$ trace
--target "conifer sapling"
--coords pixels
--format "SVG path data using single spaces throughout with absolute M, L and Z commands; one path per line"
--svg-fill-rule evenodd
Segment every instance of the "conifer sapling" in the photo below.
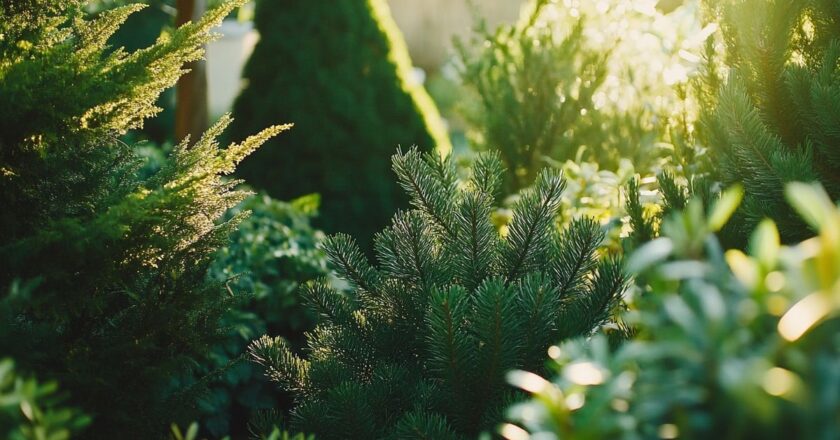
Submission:
M 309 334 L 304 356 L 291 351 L 284 340 L 266 336 L 251 345 L 251 355 L 279 385 L 296 393 L 296 405 L 285 427 L 314 434 L 319 438 L 470 438 L 501 420 L 501 410 L 514 397 L 504 384 L 504 373 L 516 367 L 540 371 L 546 349 L 558 341 L 589 333 L 609 319 L 626 283 L 617 258 L 599 259 L 598 247 L 604 236 L 597 222 L 578 218 L 563 232 L 557 230 L 555 220 L 565 182 L 559 172 L 544 170 L 515 206 L 513 219 L 506 234 L 500 234 L 490 221 L 491 205 L 503 179 L 498 155 L 481 155 L 467 181 L 458 180 L 451 160 L 413 150 L 393 156 L 393 167 L 414 208 L 395 215 L 391 226 L 376 235 L 377 266 L 371 265 L 350 236 L 338 234 L 329 238 L 324 248 L 339 275 L 351 285 L 352 294 L 341 293 L 324 282 L 310 284 L 304 296 L 321 317 L 320 325 Z

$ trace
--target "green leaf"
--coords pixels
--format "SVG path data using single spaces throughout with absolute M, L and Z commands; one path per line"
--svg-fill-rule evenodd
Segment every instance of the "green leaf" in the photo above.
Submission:
M 835 216 L 835 205 L 822 187 L 818 184 L 809 184 L 798 182 L 793 182 L 786 186 L 785 191 L 788 201 L 802 218 L 813 228 L 819 230 L 828 225 L 829 219 Z
M 734 185 L 725 191 L 720 198 L 715 204 L 710 213 L 707 224 L 710 230 L 714 232 L 720 231 L 734 213 L 742 201 L 744 195 L 744 191 L 742 185 Z
M 668 238 L 662 237 L 646 243 L 642 246 L 628 258 L 624 269 L 631 274 L 638 274 L 643 272 L 652 266 L 664 260 L 670 256 L 674 249 L 673 242 Z
M 779 233 L 773 221 L 769 219 L 766 219 L 761 222 L 752 235 L 750 242 L 750 254 L 757 259 L 765 270 L 771 270 L 776 266 L 781 246 Z

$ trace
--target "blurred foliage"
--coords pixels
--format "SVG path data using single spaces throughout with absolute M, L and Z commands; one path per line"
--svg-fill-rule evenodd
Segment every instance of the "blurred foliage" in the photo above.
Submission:
M 787 185 L 787 200 L 819 236 L 791 247 L 781 245 L 779 232 L 770 220 L 763 221 L 753 233 L 747 253 L 737 250 L 723 252 L 713 232 L 719 230 L 737 207 L 743 194 L 738 187 L 723 194 L 706 216 L 702 201 L 693 198 L 682 211 L 675 211 L 662 223 L 662 236 L 641 247 L 627 262 L 628 270 L 644 277 L 649 287 L 637 302 L 638 308 L 625 313 L 625 322 L 635 330 L 636 337 L 613 349 L 604 337 L 566 343 L 548 350 L 557 374 L 552 383 L 530 373 L 518 372 L 508 375 L 512 383 L 535 394 L 533 401 L 511 408 L 508 415 L 536 438 L 615 439 L 667 438 L 832 439 L 840 437 L 840 327 L 840 210 L 819 186 L 797 183 Z M 511 424 L 501 428 L 508 439 L 526 438 L 522 428 Z
M 696 81 L 697 97 L 703 109 L 696 140 L 710 151 L 710 173 L 726 185 L 741 182 L 746 190 L 746 198 L 735 219 L 740 239 L 735 245 L 744 247 L 750 231 L 767 216 L 777 223 L 784 243 L 797 242 L 813 235 L 814 231 L 793 212 L 784 200 L 784 185 L 794 181 L 819 181 L 834 200 L 840 199 L 840 137 L 838 133 L 840 93 L 840 9 L 835 1 L 817 0 L 749 0 L 729 1 L 707 0 L 707 20 L 720 23 L 721 33 L 718 43 L 710 40 L 705 53 L 706 62 Z
M 357 238 L 366 252 L 371 252 L 373 236 L 398 209 L 407 207 L 407 201 L 392 178 L 388 162 L 395 148 L 417 146 L 427 151 L 437 148 L 443 153 L 451 149 L 437 109 L 421 85 L 412 80 L 410 58 L 384 0 L 338 0 L 327 3 L 308 0 L 257 1 L 255 24 L 262 36 L 243 72 L 247 85 L 235 103 L 233 135 L 239 136 L 265 124 L 283 121 L 296 124 L 287 138 L 270 144 L 241 166 L 240 175 L 257 188 L 277 198 L 287 199 L 309 193 L 320 193 L 322 200 L 321 214 L 315 223 L 327 232 L 347 232 Z
M 281 430 L 275 426 L 268 430 L 266 435 L 256 435 L 252 437 L 255 440 L 315 440 L 314 436 L 302 434 L 297 434 L 293 435 Z M 194 422 L 184 431 L 178 425 L 174 424 L 171 427 L 170 440 L 199 440 L 199 424 Z M 225 436 L 221 440 L 230 440 L 231 437 Z
M 594 162 L 607 169 L 618 169 L 621 159 L 629 159 L 639 171 L 659 166 L 663 159 L 677 166 L 687 166 L 693 159 L 693 150 L 684 148 L 683 138 L 692 131 L 696 111 L 684 91 L 689 76 L 701 59 L 697 54 L 711 30 L 699 28 L 696 2 L 688 2 L 667 14 L 654 9 L 655 1 L 604 0 L 599 2 L 533 0 L 518 23 L 491 31 L 481 25 L 470 44 L 460 44 L 463 80 L 476 94 L 464 110 L 472 125 L 473 143 L 480 149 L 499 149 L 507 167 L 511 170 L 506 191 L 511 194 L 529 184 L 547 157 L 561 162 L 572 159 Z
M 9 440 L 69 440 L 73 433 L 80 430 L 90 423 L 90 419 L 75 409 L 66 407 L 55 383 L 40 383 L 33 379 L 22 377 L 15 369 L 14 362 L 10 359 L 0 359 L 0 437 Z

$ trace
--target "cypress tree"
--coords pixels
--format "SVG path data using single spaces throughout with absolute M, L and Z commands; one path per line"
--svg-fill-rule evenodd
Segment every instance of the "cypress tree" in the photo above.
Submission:
M 626 284 L 617 258 L 599 259 L 598 247 L 604 237 L 599 225 L 590 219 L 578 219 L 562 232 L 554 224 L 565 182 L 559 172 L 545 170 L 515 206 L 513 220 L 502 236 L 490 221 L 491 206 L 502 180 L 498 155 L 481 156 L 468 181 L 457 180 L 452 162 L 414 150 L 394 157 L 393 166 L 415 209 L 396 214 L 391 226 L 376 235 L 375 246 L 379 267 L 371 265 L 351 237 L 340 233 L 329 238 L 324 247 L 338 274 L 352 286 L 349 294 L 340 293 L 323 282 L 310 284 L 303 297 L 322 316 L 318 327 L 309 333 L 305 355 L 295 354 L 283 339 L 265 336 L 251 345 L 252 358 L 265 366 L 270 377 L 297 396 L 288 427 L 324 439 L 351 438 L 471 438 L 501 420 L 503 407 L 516 397 L 505 388 L 504 372 L 517 367 L 541 372 L 546 348 L 560 340 L 589 333 L 608 320 Z
M 288 199 L 310 193 L 319 193 L 323 199 L 318 225 L 328 233 L 345 232 L 355 236 L 366 251 L 370 251 L 373 234 L 385 226 L 393 213 L 408 204 L 397 185 L 389 178 L 389 158 L 395 147 L 415 145 L 426 151 L 436 148 L 448 149 L 448 141 L 433 103 L 422 88 L 410 80 L 410 59 L 384 0 L 339 0 L 328 2 L 301 0 L 257 1 L 255 24 L 262 37 L 245 69 L 246 87 L 234 106 L 235 121 L 232 134 L 237 137 L 278 121 L 295 123 L 295 131 L 271 142 L 241 165 L 240 175 L 275 198 Z
M 206 271 L 212 255 L 243 216 L 217 223 L 223 212 L 247 196 L 235 189 L 236 181 L 224 179 L 240 160 L 284 127 L 273 127 L 240 143 L 221 149 L 215 139 L 230 121 L 224 117 L 200 139 L 180 144 L 159 171 L 147 179 L 139 175 L 140 157 L 120 137 L 158 112 L 154 103 L 163 89 L 173 86 L 186 63 L 202 56 L 201 45 L 208 40 L 208 33 L 239 1 L 228 2 L 208 13 L 206 17 L 161 37 L 153 46 L 130 53 L 106 48 L 106 40 L 139 5 L 121 7 L 92 17 L 85 13 L 81 1 L 32 0 L 0 2 L 0 103 L 0 149 L 0 287 L 24 283 L 32 288 L 3 290 L 0 305 L 0 352 L 13 357 L 23 372 L 36 372 L 41 379 L 57 380 L 79 406 L 96 421 L 86 433 L 92 438 L 153 438 L 162 434 L 167 424 L 189 412 L 192 389 L 170 389 L 168 383 L 202 357 L 218 332 L 218 317 L 231 300 L 220 285 L 206 280 Z

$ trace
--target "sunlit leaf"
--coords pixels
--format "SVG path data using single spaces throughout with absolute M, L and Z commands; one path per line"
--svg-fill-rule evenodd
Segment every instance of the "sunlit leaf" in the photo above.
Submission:
M 714 232 L 716 232 L 723 228 L 723 227 L 734 213 L 740 204 L 744 195 L 744 191 L 742 185 L 734 185 L 725 191 L 720 198 L 715 204 L 708 218 L 708 227 Z

